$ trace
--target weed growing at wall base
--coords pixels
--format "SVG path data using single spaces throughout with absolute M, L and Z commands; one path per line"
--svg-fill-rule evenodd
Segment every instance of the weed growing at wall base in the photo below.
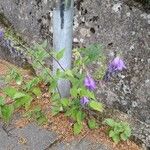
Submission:
M 96 99 L 95 92 L 97 87 L 94 79 L 90 73 L 87 66 L 98 60 L 101 55 L 101 48 L 98 44 L 94 44 L 86 48 L 73 49 L 73 58 L 72 69 L 65 70 L 59 62 L 59 61 L 63 56 L 65 50 L 64 49 L 58 52 L 47 50 L 47 41 L 41 44 L 37 44 L 33 47 L 29 47 L 24 44 L 20 43 L 11 44 L 11 40 L 5 38 L 3 34 L 0 34 L 2 39 L 4 43 L 9 40 L 9 47 L 14 47 L 17 51 L 17 47 L 11 45 L 19 44 L 26 53 L 28 57 L 32 62 L 32 66 L 36 71 L 36 75 L 27 81 L 25 81 L 23 76 L 17 70 L 13 69 L 11 70 L 6 78 L 7 86 L 1 90 L 3 91 L 3 96 L 0 97 L 0 116 L 5 122 L 9 122 L 14 111 L 19 108 L 25 108 L 27 117 L 33 117 L 40 124 L 47 122 L 47 117 L 38 106 L 31 111 L 31 105 L 36 99 L 36 98 L 41 96 L 43 89 L 39 86 L 41 83 L 45 85 L 49 92 L 51 96 L 51 100 L 52 106 L 51 111 L 54 116 L 59 113 L 63 113 L 67 116 L 70 117 L 73 123 L 73 129 L 74 135 L 78 134 L 82 131 L 83 127 L 83 122 L 86 122 L 88 127 L 91 129 L 95 129 L 99 127 L 96 119 L 91 115 L 88 114 L 92 111 L 97 112 L 103 112 L 104 108 L 104 105 Z M 103 78 L 105 82 L 109 81 L 104 79 L 108 78 L 106 73 L 109 73 L 109 79 L 111 78 L 111 74 L 121 70 L 125 68 L 124 61 L 120 58 L 116 56 L 111 62 L 106 70 L 105 76 Z M 66 98 L 62 98 L 57 85 L 59 79 L 64 79 L 69 81 L 71 85 L 70 92 L 70 97 Z M 45 65 L 45 60 L 50 58 L 54 59 L 60 67 L 54 75 L 51 69 Z M 16 82 L 17 87 L 11 86 L 10 82 Z M 119 136 L 125 140 L 124 134 L 119 132 Z

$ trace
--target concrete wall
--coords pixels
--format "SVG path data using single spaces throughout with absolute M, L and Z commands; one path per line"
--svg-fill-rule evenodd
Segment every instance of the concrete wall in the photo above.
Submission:
M 127 70 L 123 72 L 114 78 L 112 82 L 110 82 L 104 87 L 98 84 L 99 89 L 97 90 L 97 94 L 100 99 L 108 106 L 116 108 L 121 110 L 132 116 L 133 116 L 146 123 L 150 124 L 150 63 L 150 15 L 147 8 L 146 11 L 141 4 L 137 3 L 128 3 L 128 1 L 122 0 L 79 0 L 75 3 L 76 9 L 75 8 L 74 27 L 74 46 L 84 46 L 95 42 L 103 44 L 108 55 L 112 55 L 115 51 L 123 54 L 127 66 Z M 41 39 L 48 38 L 51 43 L 52 41 L 52 34 L 53 34 L 51 21 L 52 17 L 51 3 L 47 0 L 39 1 L 41 0 L 0 0 L 0 13 L 5 15 L 5 16 L 13 26 L 16 31 L 22 34 L 23 37 L 30 41 L 36 41 Z

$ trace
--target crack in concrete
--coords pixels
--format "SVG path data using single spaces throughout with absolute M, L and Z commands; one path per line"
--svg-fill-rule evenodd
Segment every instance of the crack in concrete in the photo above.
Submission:
M 58 138 L 52 142 L 49 146 L 44 149 L 45 150 L 50 150 L 50 148 L 51 148 L 58 143 L 61 142 L 62 138 L 61 136 L 60 138 Z

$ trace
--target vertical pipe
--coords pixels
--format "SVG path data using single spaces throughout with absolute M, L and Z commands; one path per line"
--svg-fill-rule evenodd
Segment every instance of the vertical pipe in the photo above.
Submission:
M 63 49 L 65 49 L 64 55 L 63 57 L 59 62 L 64 69 L 70 69 L 71 67 L 72 46 L 73 27 L 73 0 L 60 0 L 59 2 L 60 4 L 56 5 L 59 7 L 55 7 L 53 11 L 53 47 L 55 51 L 59 51 Z M 68 97 L 70 92 L 70 82 L 64 79 L 60 79 L 58 82 L 58 88 L 60 93 L 62 97 Z M 54 60 L 53 61 L 53 72 L 55 75 L 57 68 L 61 69 L 61 68 L 58 63 Z

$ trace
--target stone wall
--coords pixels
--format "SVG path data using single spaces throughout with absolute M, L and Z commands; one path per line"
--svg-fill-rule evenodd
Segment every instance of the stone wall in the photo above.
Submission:
M 148 9 L 144 9 L 144 5 L 131 1 L 129 2 L 126 0 L 106 0 L 102 1 L 98 0 L 78 0 L 75 4 L 74 29 L 74 46 L 84 46 L 93 43 L 99 43 L 103 44 L 105 50 L 108 55 L 114 55 L 115 52 L 122 53 L 124 58 L 126 62 L 127 70 L 118 75 L 114 77 L 112 81 L 108 83 L 105 87 L 98 82 L 98 87 L 97 94 L 100 100 L 104 102 L 107 106 L 112 107 L 112 106 L 125 112 L 130 115 L 135 117 L 144 122 L 150 124 L 150 63 L 150 15 Z M 47 0 L 4 0 L 6 1 L 0 0 L 0 14 L 3 14 L 9 21 L 17 32 L 21 33 L 24 38 L 29 41 L 38 41 L 42 39 L 48 38 L 52 44 L 52 15 L 51 2 Z M 147 4 L 145 8 L 150 8 Z

